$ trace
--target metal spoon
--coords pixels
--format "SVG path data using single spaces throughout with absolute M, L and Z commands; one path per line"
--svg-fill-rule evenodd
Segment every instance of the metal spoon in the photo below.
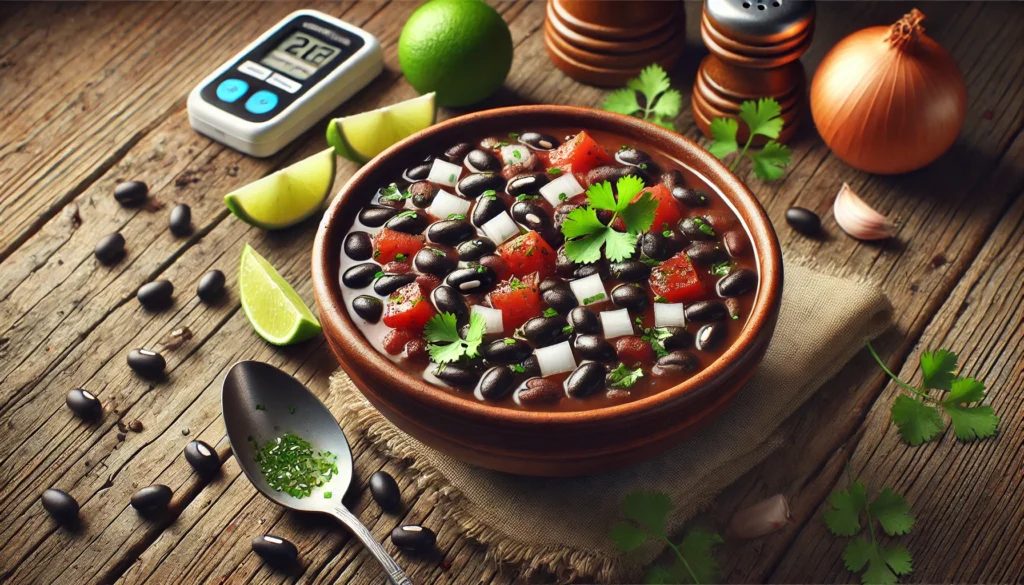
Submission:
M 252 484 L 268 499 L 291 510 L 328 514 L 336 518 L 349 528 L 384 568 L 393 585 L 413 585 L 410 579 L 377 541 L 371 533 L 340 501 L 350 485 L 353 473 L 352 455 L 345 435 L 334 417 L 324 404 L 299 381 L 274 366 L 256 361 L 241 361 L 232 366 L 224 379 L 222 391 L 222 410 L 229 440 L 238 463 Z M 311 443 L 316 449 L 329 451 L 337 456 L 338 474 L 308 497 L 297 498 L 269 487 L 256 459 L 253 439 L 261 445 L 290 432 Z M 323 496 L 329 491 L 335 496 L 329 499 Z

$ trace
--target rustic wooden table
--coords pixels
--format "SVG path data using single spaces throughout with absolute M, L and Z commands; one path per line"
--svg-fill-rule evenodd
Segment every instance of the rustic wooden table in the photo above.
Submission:
M 220 418 L 220 380 L 237 359 L 262 359 L 293 373 L 332 405 L 326 382 L 336 364 L 322 338 L 288 349 L 271 348 L 252 333 L 233 290 L 219 306 L 202 305 L 192 294 L 200 274 L 220 267 L 233 285 L 242 244 L 253 243 L 312 302 L 308 259 L 317 221 L 269 235 L 229 216 L 221 195 L 325 146 L 319 128 L 268 161 L 248 158 L 197 135 L 188 125 L 184 98 L 201 77 L 299 4 L 286 3 L 48 3 L 0 4 L 0 466 L 0 580 L 15 583 L 382 582 L 374 561 L 334 523 L 286 513 L 256 494 L 231 457 Z M 900 539 L 914 554 L 913 582 L 1019 582 L 1024 574 L 1024 368 L 1024 135 L 1024 5 L 1008 3 L 953 2 L 923 5 L 929 33 L 953 53 L 968 80 L 970 112 L 953 152 L 925 170 L 893 178 L 856 173 L 832 155 L 809 127 L 792 144 L 795 159 L 784 179 L 770 184 L 745 176 L 775 221 L 788 258 L 883 286 L 896 308 L 896 328 L 877 345 L 894 369 L 911 378 L 921 351 L 943 345 L 961 352 L 965 371 L 986 381 L 1002 424 L 997 438 L 974 444 L 959 443 L 949 434 L 916 449 L 901 443 L 887 419 L 895 388 L 863 353 L 791 419 L 788 444 L 726 491 L 701 521 L 723 528 L 734 511 L 774 493 L 785 492 L 793 506 L 792 524 L 765 539 L 727 543 L 718 554 L 728 582 L 827 582 L 856 580 L 840 559 L 845 540 L 830 537 L 820 519 L 824 499 L 842 479 L 845 462 L 871 486 L 890 485 L 906 494 L 920 522 L 911 535 Z M 521 103 L 600 104 L 606 91 L 577 84 L 550 65 L 542 41 L 543 2 L 496 4 L 512 30 L 516 49 L 514 67 L 501 93 L 482 107 Z M 399 73 L 395 41 L 415 2 L 312 3 L 314 7 L 366 28 L 382 40 L 386 72 L 344 107 L 342 113 L 362 111 L 416 95 Z M 520 578 L 515 568 L 495 565 L 482 547 L 451 533 L 440 533 L 438 557 L 424 561 L 398 556 L 416 583 L 510 583 Z M 897 243 L 863 245 L 843 235 L 831 219 L 830 202 L 843 180 L 901 225 Z M 814 43 L 803 59 L 810 71 L 835 41 L 865 25 L 893 22 L 910 4 L 820 3 Z M 124 363 L 128 349 L 151 345 L 183 325 L 195 332 L 194 340 L 168 354 L 169 380 L 151 385 L 132 375 Z M 409 506 L 404 521 L 432 525 L 442 514 L 399 468 L 381 461 L 355 440 L 359 479 L 383 466 L 400 479 Z M 270 531 L 297 543 L 305 564 L 298 577 L 270 571 L 250 549 L 250 538 Z M 59 528 L 40 507 L 39 493 L 51 486 L 68 491 L 82 504 L 83 526 L 74 532 Z M 172 511 L 161 521 L 144 521 L 127 505 L 132 492 L 156 482 L 174 489 Z M 180 454 L 186 442 L 199 438 L 217 446 L 224 469 L 210 484 L 199 482 Z M 158 277 L 174 281 L 178 292 L 173 310 L 148 314 L 133 299 L 138 286 Z M 822 213 L 829 236 L 820 241 L 799 237 L 784 225 L 783 212 L 794 204 Z M 111 195 L 114 185 L 128 178 L 146 181 L 163 210 L 120 208 Z M 65 408 L 64 395 L 75 386 L 97 393 L 107 409 L 102 421 L 85 425 Z M 686 93 L 702 51 L 697 32 L 699 4 L 689 4 L 690 52 L 672 76 Z M 91 254 L 97 239 L 118 230 L 128 239 L 128 256 L 113 268 L 99 265 Z M 182 201 L 191 205 L 196 229 L 188 238 L 174 238 L 166 228 L 168 206 Z M 398 522 L 363 497 L 356 511 L 381 541 Z M 697 136 L 687 106 L 677 123 L 687 136 Z M 141 431 L 120 433 L 118 421 L 141 421 Z M 347 162 L 338 168 L 339 185 L 356 169 Z

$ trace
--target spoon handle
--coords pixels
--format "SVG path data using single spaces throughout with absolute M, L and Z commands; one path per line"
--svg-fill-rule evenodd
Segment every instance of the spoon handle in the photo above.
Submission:
M 367 528 L 360 522 L 358 518 L 343 506 L 337 506 L 331 510 L 331 514 L 348 527 L 351 531 L 363 544 L 368 551 L 375 557 L 387 574 L 389 582 L 393 585 L 413 585 L 409 578 L 401 568 L 388 554 Z

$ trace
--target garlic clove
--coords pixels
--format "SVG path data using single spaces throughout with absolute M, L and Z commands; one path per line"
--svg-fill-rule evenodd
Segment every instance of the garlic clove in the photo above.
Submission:
M 851 189 L 848 184 L 844 183 L 836 197 L 833 210 L 835 220 L 844 231 L 853 238 L 861 240 L 879 240 L 891 237 L 896 233 L 896 226 L 886 217 L 870 206 Z
M 730 522 L 730 534 L 739 539 L 750 539 L 757 538 L 778 530 L 786 524 L 791 516 L 788 502 L 783 494 L 777 494 L 758 503 L 735 513 Z

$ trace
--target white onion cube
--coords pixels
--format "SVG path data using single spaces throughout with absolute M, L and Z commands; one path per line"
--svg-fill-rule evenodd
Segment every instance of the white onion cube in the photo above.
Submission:
M 620 309 L 618 310 L 604 311 L 600 313 L 600 317 L 605 338 L 608 339 L 634 334 L 633 325 L 627 309 Z
M 585 191 L 572 173 L 565 173 L 540 188 L 539 192 L 553 207 L 557 207 L 562 203 Z
M 599 274 L 593 274 L 586 277 L 570 281 L 570 287 L 580 305 L 585 306 L 606 300 L 608 299 L 604 284 Z
M 470 201 L 452 194 L 440 188 L 431 204 L 427 209 L 428 214 L 443 220 L 454 214 L 466 216 L 468 215 L 471 205 Z
M 576 369 L 576 363 L 568 340 L 554 345 L 536 349 L 535 354 L 542 377 L 570 371 Z
M 485 329 L 485 334 L 498 334 L 504 332 L 503 317 L 503 312 L 499 309 L 478 305 L 473 305 L 471 309 L 471 314 L 479 314 L 484 318 L 486 326 Z
M 462 168 L 461 166 L 439 159 L 434 159 L 427 180 L 434 183 L 450 187 L 455 187 L 461 174 Z
M 683 303 L 656 303 L 653 304 L 654 311 L 655 325 L 658 327 L 686 327 L 684 308 Z
M 520 235 L 519 227 L 507 212 L 504 211 L 485 223 L 480 228 L 486 236 L 499 246 L 512 237 Z

